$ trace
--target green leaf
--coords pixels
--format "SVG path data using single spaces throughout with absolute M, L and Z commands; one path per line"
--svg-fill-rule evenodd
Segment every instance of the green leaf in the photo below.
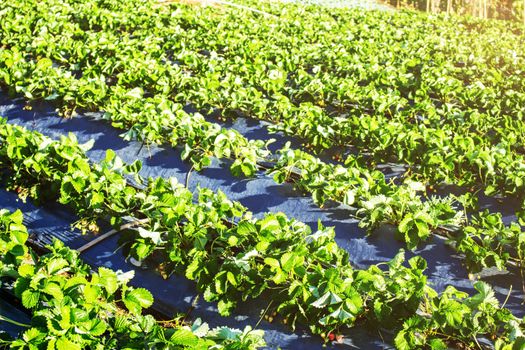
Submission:
M 11 224 L 10 227 L 11 233 L 11 237 L 12 241 L 18 244 L 22 245 L 26 244 L 26 242 L 28 238 L 28 234 L 26 230 L 25 226 L 18 224 Z
M 201 338 L 207 335 L 209 331 L 209 327 L 207 323 L 203 323 L 201 319 L 197 318 L 192 325 L 191 328 L 192 333 L 196 336 Z
M 150 307 L 153 303 L 153 298 L 151 293 L 147 290 L 143 288 L 135 288 L 137 289 L 128 290 L 125 294 L 123 300 L 125 305 L 131 313 L 138 314 L 142 314 L 142 308 L 146 308 Z
M 414 269 L 416 269 L 422 271 L 426 270 L 427 266 L 427 261 L 419 256 L 415 256 L 408 261 L 409 265 Z
M 352 206 L 355 202 L 355 190 L 349 190 L 345 192 L 343 200 L 343 203 L 350 206 L 351 204 Z
M 61 270 L 70 264 L 65 259 L 61 258 L 54 258 L 47 263 L 47 269 L 50 275 L 55 275 Z
M 352 314 L 347 311 L 341 306 L 342 307 L 340 307 L 329 315 L 329 316 L 339 320 L 343 322 L 348 321 L 346 320 L 352 319 L 354 318 Z
M 216 333 L 215 337 L 222 340 L 233 340 L 238 339 L 239 335 L 240 337 L 240 332 L 237 330 L 232 329 L 227 327 L 221 327 L 220 329 L 215 332 Z
M 179 329 L 173 333 L 169 340 L 174 345 L 180 346 L 189 347 L 195 346 L 198 342 L 198 339 L 190 330 L 186 329 Z
M 238 284 L 234 274 L 230 271 L 228 271 L 227 274 L 227 279 L 233 286 L 237 286 L 237 284 Z
M 340 303 L 342 300 L 339 296 L 331 292 L 326 292 L 326 293 L 314 302 L 311 305 L 316 308 L 323 308 L 329 305 Z
M 294 266 L 296 255 L 290 252 L 287 252 L 281 256 L 280 262 L 280 266 L 281 264 L 283 270 L 287 272 L 291 271 L 291 270 Z
M 106 289 L 109 295 L 113 294 L 117 291 L 118 287 L 118 280 L 115 272 L 109 269 L 104 267 L 100 267 L 98 271 L 98 275 L 100 280 L 100 286 Z
M 57 350 L 80 350 L 83 348 L 78 344 L 74 343 L 66 338 L 64 337 L 58 338 L 55 345 Z
M 265 264 L 266 264 L 275 269 L 280 269 L 280 266 L 279 261 L 273 258 L 268 257 L 264 259 Z
M 127 92 L 125 96 L 128 97 L 136 99 L 140 99 L 143 97 L 144 91 L 139 87 L 137 87 Z
M 274 282 L 274 283 L 278 285 L 283 283 L 287 281 L 288 275 L 283 272 L 282 270 L 278 269 L 276 272 L 276 273 L 272 279 Z
M 23 306 L 29 309 L 35 307 L 38 303 L 40 296 L 40 292 L 36 292 L 29 289 L 26 289 L 22 294 L 22 302 Z
M 86 303 L 93 303 L 98 299 L 99 295 L 99 290 L 95 287 L 90 285 L 86 285 L 83 289 L 83 293 L 85 300 Z
M 406 215 L 401 221 L 398 226 L 398 230 L 403 233 L 405 233 L 409 231 L 412 228 L 414 220 L 412 215 L 410 214 Z
M 34 267 L 33 265 L 25 264 L 21 264 L 18 269 L 18 273 L 23 277 L 29 277 L 33 275 L 34 273 Z
M 99 319 L 94 319 L 96 320 L 91 320 L 91 326 L 89 330 L 91 336 L 95 336 L 95 337 L 103 335 L 106 332 L 107 326 L 105 322 Z
M 51 282 L 46 284 L 42 291 L 42 292 L 52 296 L 55 299 L 59 300 L 59 301 L 63 299 L 63 293 L 61 288 L 58 284 Z
M 223 316 L 228 316 L 232 313 L 231 312 L 235 306 L 235 304 L 231 301 L 220 300 L 218 303 L 218 310 L 220 315 Z
M 430 348 L 433 350 L 445 350 L 449 349 L 449 348 L 445 342 L 443 340 L 434 338 L 429 341 Z
M 24 340 L 24 341 L 28 342 L 28 343 L 38 339 L 40 339 L 46 336 L 46 333 L 44 333 L 40 331 L 36 328 L 31 328 L 24 332 L 24 333 L 22 337 Z
M 244 220 L 245 221 L 240 221 L 237 226 L 237 230 L 238 234 L 245 236 L 251 233 L 255 233 L 258 231 L 257 230 L 254 224 L 248 221 Z
M 500 304 L 499 303 L 495 296 L 494 292 L 490 285 L 482 281 L 478 281 L 474 284 L 474 288 L 479 292 L 467 300 L 474 309 L 478 307 L 482 304 L 491 304 L 496 307 Z
M 47 58 L 42 58 L 37 62 L 36 67 L 36 68 L 40 70 L 44 70 L 48 68 L 52 67 L 53 63 L 51 59 Z
M 400 268 L 405 260 L 405 254 L 404 250 L 401 249 L 392 260 L 388 262 L 388 264 L 391 270 L 395 270 Z

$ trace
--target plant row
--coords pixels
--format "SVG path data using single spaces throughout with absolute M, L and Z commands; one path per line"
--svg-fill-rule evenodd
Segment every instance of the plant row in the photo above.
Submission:
M 425 188 L 416 183 L 409 183 L 398 186 L 386 181 L 382 172 L 368 170 L 356 157 L 352 164 L 348 158 L 346 167 L 326 163 L 304 152 L 283 148 L 277 154 L 276 161 L 270 170 L 277 182 L 293 180 L 304 190 L 311 193 L 315 202 L 322 205 L 327 199 L 361 207 L 359 214 L 363 219 L 361 225 L 370 231 L 384 223 L 395 225 L 398 229 L 398 237 L 412 249 L 426 240 L 444 224 L 460 225 L 465 219 L 462 212 L 455 209 L 452 199 L 424 201 Z M 184 144 L 183 159 L 189 159 L 198 170 L 210 163 L 212 157 L 231 157 L 236 159 L 232 165 L 232 172 L 237 175 L 255 173 L 259 160 L 264 160 L 268 153 L 261 141 L 250 142 L 234 131 L 221 129 L 217 125 L 208 122 L 200 115 L 188 115 L 180 105 L 161 96 L 145 97 L 142 89 L 125 90 L 114 87 L 110 110 L 116 110 L 113 114 L 106 112 L 105 116 L 112 120 L 114 126 L 127 130 L 126 137 L 161 143 L 167 142 L 173 145 Z M 520 253 L 512 258 L 521 263 L 524 245 L 520 227 L 515 224 L 508 228 L 502 224 L 501 215 L 484 213 L 484 217 L 490 215 L 495 224 L 466 230 L 467 234 L 456 235 L 454 239 L 456 248 L 467 256 L 467 266 L 472 271 L 478 271 L 485 267 L 496 266 L 503 269 L 508 259 L 505 246 L 517 247 Z M 473 236 L 481 236 L 482 240 L 476 240 Z M 44 76 L 46 68 L 39 73 Z M 37 76 L 33 70 L 32 78 Z
M 48 248 L 49 252 L 41 256 L 34 253 L 28 244 L 28 232 L 23 223 L 23 215 L 20 211 L 12 212 L 1 209 L 0 214 L 0 277 L 1 287 L 12 292 L 30 313 L 32 323 L 25 325 L 0 315 L 1 322 L 11 322 L 26 329 L 15 339 L 3 335 L 0 347 L 15 349 L 51 349 L 64 350 L 97 349 L 154 349 L 158 348 L 181 349 L 255 349 L 265 345 L 261 331 L 252 330 L 248 327 L 243 331 L 223 327 L 212 330 L 198 319 L 193 325 L 185 325 L 179 319 L 158 322 L 152 315 L 143 314 L 143 310 L 153 305 L 153 298 L 150 292 L 143 288 L 135 288 L 128 285 L 134 274 L 130 272 L 115 271 L 102 267 L 94 271 L 80 259 L 77 252 L 68 248 L 57 239 Z
M 73 209 L 81 218 L 79 225 L 87 229 L 95 227 L 98 219 L 107 219 L 118 225 L 126 215 L 142 221 L 143 226 L 126 236 L 130 255 L 136 259 L 156 262 L 162 274 L 179 273 L 196 282 L 207 301 L 217 301 L 220 314 L 229 315 L 238 302 L 263 296 L 270 301 L 267 312 L 279 314 L 281 320 L 291 325 L 306 325 L 317 335 L 337 334 L 357 324 L 397 330 L 396 346 L 401 349 L 427 348 L 444 349 L 449 345 L 471 348 L 484 338 L 499 349 L 510 349 L 521 346 L 523 322 L 498 303 L 491 288 L 483 282 L 475 282 L 476 293 L 473 297 L 449 287 L 439 295 L 428 285 L 424 273 L 426 262 L 420 257 L 411 258 L 404 266 L 404 255 L 401 251 L 391 262 L 357 270 L 350 265 L 348 253 L 335 244 L 333 229 L 320 226 L 315 233 L 304 223 L 288 218 L 283 213 L 270 213 L 257 220 L 241 204 L 231 201 L 222 193 L 204 189 L 192 193 L 173 179 L 143 180 L 144 189 L 128 186 L 126 176 L 137 176 L 141 163 L 125 164 L 109 150 L 104 161 L 91 165 L 84 152 L 87 146 L 78 144 L 72 134 L 57 141 L 19 127 L 4 124 L 0 130 L 0 166 L 5 174 L 3 182 L 24 197 L 29 196 L 37 201 L 57 200 Z
M 316 47 L 314 57 L 305 56 L 301 46 L 295 46 L 292 55 L 277 47 L 258 47 L 247 49 L 239 37 L 238 20 L 226 21 L 220 16 L 196 16 L 193 10 L 182 7 L 155 9 L 163 21 L 169 21 L 170 25 L 160 28 L 144 12 L 151 4 L 143 4 L 136 12 L 129 11 L 131 3 L 115 4 L 108 2 L 94 6 L 96 11 L 87 11 L 89 2 L 77 4 L 78 9 L 70 5 L 57 6 L 51 1 L 49 10 L 29 1 L 16 7 L 28 7 L 23 21 L 16 17 L 6 23 L 5 46 L 27 53 L 23 58 L 48 57 L 40 65 L 63 68 L 63 74 L 89 79 L 90 83 L 79 88 L 73 81 L 63 85 L 70 87 L 66 100 L 74 107 L 94 103 L 100 105 L 96 98 L 105 97 L 113 84 L 131 88 L 142 87 L 150 94 L 168 95 L 184 104 L 190 102 L 203 109 L 210 108 L 222 111 L 239 111 L 248 116 L 259 115 L 256 108 L 243 107 L 259 102 L 270 110 L 263 115 L 294 124 L 289 131 L 319 143 L 326 138 L 339 142 L 357 142 L 367 146 L 378 135 L 370 135 L 362 142 L 347 131 L 362 129 L 362 124 L 378 124 L 377 116 L 370 122 L 341 122 L 340 118 L 332 118 L 308 101 L 295 107 L 293 94 L 308 94 L 340 87 L 347 92 L 351 87 L 366 89 L 365 97 L 371 94 L 394 102 L 380 101 L 367 108 L 367 99 L 344 102 L 339 108 L 352 115 L 349 109 L 358 108 L 357 120 L 366 111 L 379 109 L 379 117 L 394 106 L 405 123 L 420 120 L 423 125 L 431 123 L 432 128 L 443 127 L 443 119 L 452 122 L 451 130 L 467 132 L 476 125 L 485 138 L 491 136 L 487 129 L 495 130 L 497 135 L 510 138 L 505 144 L 512 147 L 521 136 L 519 124 L 514 119 L 521 111 L 519 99 L 504 103 L 512 112 L 498 110 L 494 117 L 452 109 L 463 104 L 450 101 L 459 98 L 447 91 L 454 88 L 467 90 L 470 94 L 460 100 L 472 103 L 472 94 L 492 97 L 496 93 L 485 92 L 485 85 L 494 85 L 499 94 L 494 100 L 478 102 L 485 110 L 508 96 L 520 96 L 522 87 L 519 78 L 511 74 L 522 58 L 518 43 L 521 37 L 493 23 L 483 26 L 479 23 L 457 23 L 466 38 L 458 39 L 456 33 L 447 31 L 452 25 L 446 20 L 423 17 L 413 14 L 395 15 L 361 14 L 339 24 L 340 29 L 353 30 L 349 38 L 323 34 L 339 43 L 343 52 Z M 402 48 L 393 43 L 403 37 L 399 27 L 415 20 L 419 26 L 423 20 L 432 22 L 426 26 L 445 32 L 432 37 L 430 46 L 427 33 L 418 27 L 409 32 Z M 319 37 L 319 33 L 301 23 L 283 21 L 282 25 L 300 41 Z M 308 13 L 304 20 L 308 25 L 323 20 L 333 26 L 334 14 L 314 15 L 300 8 L 290 7 L 283 16 L 287 19 Z M 271 35 L 286 44 L 289 36 L 276 34 L 271 23 L 263 22 L 246 33 L 262 42 L 261 37 Z M 393 50 L 403 65 L 397 70 L 379 71 L 380 65 L 364 64 L 361 60 L 371 56 L 397 66 L 389 50 Z M 430 91 L 411 70 L 415 68 L 430 70 L 425 84 L 439 84 L 439 93 Z M 483 53 L 491 42 L 506 34 L 510 37 L 493 56 Z M 435 56 L 424 56 L 423 62 L 414 61 L 413 51 L 438 50 L 438 63 Z M 41 94 L 36 83 L 16 87 L 30 97 Z M 386 145 L 376 147 L 379 154 L 399 134 L 397 129 L 380 137 Z M 456 59 L 446 60 L 448 53 L 468 67 L 466 51 L 476 72 L 454 66 Z M 438 113 L 417 98 L 432 100 L 433 95 L 440 95 Z M 46 97 L 56 98 L 64 95 L 64 91 L 55 91 L 53 84 L 48 84 Z M 21 23 L 39 34 L 37 40 L 20 29 Z M 41 17 L 54 17 L 53 30 L 48 30 Z M 278 56 L 283 67 L 270 65 L 268 55 Z M 406 142 L 401 149 L 414 154 L 414 142 Z M 253 27 L 255 19 L 249 15 L 242 26 Z M 107 18 L 111 10 L 122 15 L 116 20 Z M 482 36 L 468 26 L 478 24 L 483 30 Z M 76 89 L 87 95 L 80 98 L 71 92 Z M 472 84 L 463 87 L 456 75 Z M 38 83 L 58 79 L 42 76 Z M 198 39 L 199 34 L 210 39 L 211 43 Z M 385 34 L 385 25 L 385 21 L 393 28 Z M 290 74 L 298 71 L 298 83 Z M 331 104 L 322 97 L 319 105 Z M 501 70 L 511 75 L 503 80 Z M 345 67 L 342 72 L 332 72 L 338 67 Z M 347 55 L 356 49 L 361 55 Z M 293 91 L 278 94 L 280 88 Z M 375 23 L 373 30 L 363 31 Z M 386 120 L 380 119 L 378 125 L 384 125 Z M 236 11 L 227 18 L 240 15 Z M 105 83 L 102 75 L 110 75 Z M 235 101 L 238 94 L 244 100 Z M 216 34 L 217 25 L 223 30 Z M 389 156 L 400 154 L 398 149 Z M 15 75 L 25 75 L 20 70 Z M 73 32 L 73 36 L 61 33 Z M 477 58 L 472 51 L 482 56 Z
M 414 165 L 424 178 L 435 183 L 443 181 L 485 188 L 489 194 L 523 195 L 520 180 L 523 147 L 519 141 L 523 136 L 520 120 L 524 97 L 519 67 L 523 59 L 523 36 L 496 22 L 435 18 L 410 13 L 396 14 L 326 11 L 315 13 L 302 7 L 288 6 L 280 13 L 279 25 L 269 20 L 259 21 L 257 15 L 242 16 L 237 10 L 218 15 L 214 9 L 197 10 L 180 6 L 155 9 L 164 25 L 160 28 L 145 14 L 146 4 L 136 13 L 131 13 L 129 4 L 102 3 L 93 14 L 83 2 L 75 15 L 71 6 L 52 7 L 60 16 L 37 7 L 35 11 L 26 10 L 27 26 L 39 22 L 40 16 L 58 18 L 54 31 L 38 31 L 39 39 L 5 35 L 7 48 L 18 47 L 34 58 L 42 55 L 52 59 L 41 62 L 43 66 L 53 65 L 74 80 L 64 85 L 66 90 L 79 89 L 88 96 L 68 95 L 69 108 L 101 103 L 97 99 L 115 95 L 109 87 L 116 85 L 128 89 L 140 88 L 149 95 L 161 94 L 183 104 L 190 103 L 202 111 L 216 110 L 221 116 L 242 115 L 270 120 L 278 124 L 277 129 L 306 138 L 315 148 L 350 144 L 373 152 L 376 160 L 397 160 Z M 29 96 L 39 95 L 38 83 L 56 79 L 43 75 L 36 83 L 17 87 Z M 51 84 L 47 84 L 47 96 L 64 96 Z M 90 82 L 80 89 L 75 82 L 79 75 Z M 320 42 L 307 51 L 302 45 L 316 40 Z M 116 20 L 108 20 L 111 10 L 123 16 Z M 19 31 L 17 25 L 6 24 L 7 29 Z M 280 45 L 266 43 L 270 36 Z M 63 30 L 77 34 L 73 36 L 62 35 Z M 254 169 L 246 162 L 246 174 Z M 342 15 L 350 13 L 349 19 L 341 20 Z M 119 110 L 111 109 L 109 114 L 119 114 Z M 104 82 L 100 75 L 111 75 Z M 275 12 L 278 8 L 270 6 L 268 11 Z M 319 22 L 328 28 L 314 27 Z M 253 44 L 246 45 L 248 37 Z

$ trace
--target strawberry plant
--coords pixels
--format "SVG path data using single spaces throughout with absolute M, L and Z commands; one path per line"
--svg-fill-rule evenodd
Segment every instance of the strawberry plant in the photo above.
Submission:
M 370 233 L 383 224 L 393 225 L 397 237 L 413 250 L 435 234 L 444 235 L 455 250 L 463 254 L 468 271 L 477 272 L 487 267 L 525 267 L 524 204 L 516 208 L 518 220 L 505 226 L 500 213 L 476 212 L 463 197 L 439 197 L 429 194 L 436 186 L 453 183 L 469 193 L 525 200 L 522 113 L 525 99 L 522 71 L 525 56 L 523 31 L 512 24 L 455 17 L 428 16 L 407 11 L 390 13 L 342 9 L 323 9 L 300 5 L 242 0 L 246 4 L 276 16 L 265 17 L 237 8 L 194 7 L 150 1 L 93 1 L 24 0 L 0 3 L 0 85 L 11 95 L 55 104 L 66 118 L 84 110 L 101 111 L 105 120 L 123 131 L 122 138 L 175 146 L 195 170 L 202 170 L 215 158 L 229 160 L 233 175 L 253 176 L 264 167 L 276 182 L 292 181 L 321 207 L 328 199 L 355 207 L 361 225 Z M 273 307 L 289 324 L 304 323 L 317 333 L 336 339 L 339 329 L 366 322 L 397 330 L 396 346 L 403 348 L 458 346 L 479 346 L 477 336 L 486 336 L 498 349 L 522 347 L 520 323 L 493 301 L 488 285 L 477 284 L 478 295 L 470 297 L 451 289 L 439 296 L 427 289 L 423 262 L 416 258 L 403 267 L 400 255 L 384 269 L 355 270 L 348 263 L 347 253 L 335 246 L 332 229 L 321 227 L 315 232 L 282 214 L 270 214 L 256 221 L 245 208 L 222 195 L 202 188 L 193 193 L 170 179 L 144 180 L 139 177 L 140 163 L 126 165 L 110 150 L 102 164 L 91 165 L 83 152 L 90 145 L 78 145 L 73 135 L 55 142 L 34 133 L 0 123 L 0 166 L 6 171 L 5 183 L 24 197 L 67 204 L 81 217 L 77 225 L 82 231 L 96 231 L 98 220 L 106 219 L 118 226 L 129 213 L 142 225 L 125 240 L 134 259 L 160 261 L 162 273 L 180 273 L 197 282 L 206 299 L 217 301 L 221 312 L 228 315 L 240 300 L 270 294 L 275 301 Z M 209 114 L 223 120 L 240 116 L 271 122 L 270 129 L 300 138 L 313 153 L 334 147 L 343 150 L 350 146 L 360 156 L 336 154 L 334 163 L 325 162 L 307 152 L 286 146 L 272 154 L 268 149 L 271 140 L 251 140 L 210 120 Z M 374 168 L 378 162 L 403 162 L 409 171 L 393 182 Z M 9 264 L 16 264 L 26 252 L 13 236 Z M 129 296 L 121 301 L 140 313 L 140 296 Z M 126 177 L 135 176 L 140 188 L 129 186 Z M 459 318 L 466 321 L 465 330 L 456 331 Z
M 96 349 L 115 348 L 138 349 L 164 347 L 175 349 L 254 349 L 265 345 L 260 331 L 253 331 L 248 327 L 243 331 L 223 327 L 211 329 L 199 320 L 191 325 L 184 324 L 176 320 L 171 322 L 172 326 L 167 326 L 155 320 L 151 315 L 143 314 L 143 310 L 151 306 L 154 300 L 150 292 L 143 288 L 134 288 L 127 284 L 133 277 L 133 271 L 125 273 L 101 267 L 93 271 L 79 259 L 78 253 L 64 246 L 62 242 L 56 240 L 48 248 L 50 252 L 38 257 L 28 246 L 26 229 L 22 223 L 22 212 L 11 213 L 6 210 L 0 210 L 0 278 L 3 283 L 12 283 L 14 294 L 31 313 L 31 325 L 21 325 L 27 328 L 17 339 L 2 340 L 2 345 L 14 349 Z
M 473 72 L 453 67 L 441 55 L 445 53 L 463 61 L 466 47 L 482 51 L 491 38 L 489 32 L 473 39 L 467 23 L 454 19 L 468 39 L 458 39 L 443 19 L 425 19 L 458 47 L 443 47 L 441 36 L 433 37 L 434 49 L 441 54 L 413 59 L 413 50 L 427 52 L 428 38 L 422 38 L 420 29 L 407 25 L 415 19 L 414 14 L 388 15 L 389 27 L 373 13 L 353 13 L 348 21 L 334 22 L 333 14 L 322 11 L 297 22 L 307 10 L 289 5 L 284 17 L 294 22 L 282 21 L 275 28 L 248 15 L 238 22 L 236 11 L 224 15 L 245 30 L 233 29 L 218 16 L 195 17 L 194 10 L 178 5 L 151 8 L 152 3 L 144 3 L 135 11 L 128 11 L 129 4 L 93 4 L 89 2 L 62 6 L 50 0 L 52 12 L 32 1 L 23 2 L 25 22 L 8 15 L 9 4 L 5 4 L 5 16 L 1 70 L 6 88 L 30 99 L 46 99 L 56 102 L 68 116 L 77 108 L 101 110 L 113 126 L 124 129 L 123 138 L 181 146 L 181 156 L 199 170 L 210 164 L 212 157 L 232 159 L 231 168 L 234 175 L 254 176 L 261 162 L 272 164 L 268 172 L 279 182 L 292 180 L 303 190 L 311 193 L 315 202 L 321 205 L 328 199 L 358 206 L 362 226 L 371 230 L 385 223 L 397 226 L 397 235 L 411 250 L 450 223 L 461 226 L 462 233 L 451 238 L 467 256 L 467 266 L 474 271 L 490 266 L 505 267 L 508 259 L 502 251 L 519 239 L 516 235 L 508 241 L 505 234 L 495 234 L 497 260 L 491 250 L 479 250 L 471 237 L 473 232 L 489 232 L 485 227 L 470 228 L 452 199 L 437 200 L 410 186 L 414 179 L 424 185 L 445 182 L 481 188 L 489 195 L 523 196 L 523 158 L 514 145 L 520 136 L 519 125 L 506 115 L 500 120 L 486 110 L 488 103 L 504 100 L 508 109 L 519 101 L 519 83 L 512 78 L 505 82 L 491 64 L 518 64 L 522 58 L 520 48 L 511 40 L 492 56 L 468 57 L 477 67 L 480 78 L 463 87 L 458 78 L 474 80 Z M 368 171 L 370 160 L 349 156 L 343 166 L 332 166 L 304 152 L 285 148 L 272 155 L 267 150 L 268 141 L 246 139 L 236 131 L 223 129 L 197 113 L 186 113 L 184 107 L 188 103 L 201 111 L 219 113 L 223 117 L 240 114 L 272 121 L 276 129 L 301 137 L 317 149 L 349 144 L 372 152 L 372 161 L 397 160 L 411 164 L 412 180 L 399 187 L 382 179 L 381 174 Z M 308 42 L 320 34 L 310 26 L 316 21 L 324 23 L 323 35 L 337 43 L 338 50 L 315 47 L 306 51 L 289 43 L 291 37 Z M 293 47 L 291 53 L 253 39 L 250 50 L 246 48 L 247 37 L 260 38 L 271 34 L 279 42 Z M 520 36 L 492 22 L 488 27 L 518 40 Z M 34 22 L 36 39 L 16 29 Z M 162 21 L 174 24 L 159 28 L 148 12 L 156 11 Z M 205 49 L 196 37 L 216 38 Z M 403 32 L 412 40 L 399 47 Z M 53 30 L 42 24 L 52 15 Z M 336 27 L 350 36 L 342 37 L 332 31 Z M 375 57 L 372 63 L 362 62 L 360 57 Z M 108 18 L 108 13 L 120 13 L 118 20 Z M 387 47 L 378 41 L 378 36 L 393 45 Z M 362 189 L 363 177 L 370 185 Z M 519 243 L 518 262 L 523 254 Z M 71 184 L 80 188 L 82 180 Z M 194 34 L 189 38 L 183 28 Z M 362 55 L 348 55 L 354 50 Z M 371 31 L 369 23 L 377 23 Z M 217 34 L 217 25 L 224 30 Z M 503 113 L 493 107 L 494 113 Z
M 207 301 L 217 301 L 220 314 L 229 315 L 239 301 L 259 297 L 263 293 L 273 301 L 268 310 L 277 313 L 293 327 L 298 323 L 305 324 L 316 334 L 339 333 L 343 329 L 363 323 L 402 331 L 397 338 L 402 339 L 412 319 L 420 315 L 429 325 L 428 340 L 417 340 L 429 346 L 438 342 L 474 347 L 477 337 L 487 336 L 503 345 L 521 341 L 517 330 L 523 328 L 522 322 L 503 309 L 501 316 L 492 298 L 490 303 L 495 308 L 486 310 L 483 303 L 471 305 L 471 313 L 487 312 L 502 326 L 478 328 L 474 322 L 465 330 L 456 328 L 449 318 L 444 325 L 438 313 L 428 305 L 439 305 L 448 294 L 439 295 L 426 283 L 426 262 L 420 257 L 411 258 L 406 267 L 402 251 L 384 269 L 377 265 L 358 270 L 350 265 L 348 253 L 335 244 L 333 229 L 321 226 L 314 232 L 305 224 L 288 218 L 283 214 L 268 214 L 257 220 L 240 204 L 229 200 L 223 193 L 201 188 L 196 195 L 172 179 L 145 179 L 142 190 L 126 185 L 126 176 L 133 175 L 139 166 L 129 167 L 109 151 L 105 161 L 82 168 L 71 168 L 75 163 L 88 162 L 83 149 L 70 137 L 57 142 L 21 128 L 4 124 L 0 152 L 0 165 L 7 170 L 14 169 L 6 179 L 9 187 L 24 188 L 23 192 L 37 199 L 54 198 L 70 206 L 81 218 L 85 215 L 91 223 L 103 218 L 115 223 L 122 222 L 124 216 L 142 220 L 142 227 L 123 237 L 129 246 L 129 254 L 136 259 L 157 262 L 163 274 L 181 273 L 195 282 Z M 139 312 L 148 305 L 148 293 L 122 287 L 123 303 L 131 312 Z M 86 181 L 82 191 L 68 186 L 72 180 L 70 173 Z M 38 303 L 41 287 L 25 294 L 28 304 Z M 104 188 L 103 204 L 85 200 Z M 467 304 L 479 297 L 475 295 L 470 298 L 458 293 L 458 300 Z M 51 186 L 41 186 L 50 179 L 57 181 Z M 490 293 L 490 287 L 484 285 L 482 293 Z M 56 152 L 53 158 L 47 156 L 48 152 Z M 25 159 L 30 159 L 29 166 L 24 165 Z M 56 263 L 59 270 L 63 259 Z M 444 328 L 450 333 L 441 333 Z

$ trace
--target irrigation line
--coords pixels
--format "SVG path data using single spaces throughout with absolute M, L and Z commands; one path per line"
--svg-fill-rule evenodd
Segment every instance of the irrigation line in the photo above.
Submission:
M 131 222 L 120 226 L 118 229 L 113 229 L 97 237 L 79 248 L 75 249 L 80 253 L 82 253 L 105 240 L 122 231 L 148 222 L 150 219 L 146 217 L 145 219 L 137 220 Z

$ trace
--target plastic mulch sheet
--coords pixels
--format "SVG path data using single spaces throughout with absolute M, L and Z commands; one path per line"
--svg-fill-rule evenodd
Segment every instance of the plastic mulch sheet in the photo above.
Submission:
M 0 315 L 4 317 L 19 323 L 26 324 L 30 324 L 30 319 L 26 313 L 24 312 L 22 308 L 7 301 L 9 299 L 11 299 L 9 295 L 0 294 Z M 21 332 L 22 332 L 27 328 L 5 321 L 0 321 L 0 339 L 3 331 L 9 335 L 9 336 L 14 337 Z
M 404 246 L 388 231 L 378 232 L 367 238 L 357 221 L 350 217 L 350 208 L 337 204 L 321 209 L 308 197 L 298 192 L 289 184 L 277 185 L 272 178 L 262 174 L 252 180 L 233 177 L 229 172 L 228 165 L 214 161 L 212 165 L 200 173 L 193 171 L 189 178 L 190 189 L 197 186 L 223 190 L 230 199 L 239 201 L 257 216 L 267 212 L 283 212 L 289 216 L 307 223 L 315 229 L 319 220 L 326 226 L 335 226 L 337 244 L 349 252 L 353 264 L 357 267 L 364 267 L 391 259 Z M 141 175 L 145 177 L 174 177 L 184 184 L 190 166 L 180 160 L 180 150 L 169 147 L 149 146 L 142 147 L 141 143 L 124 141 L 119 135 L 123 131 L 112 128 L 108 122 L 99 120 L 96 114 L 83 114 L 68 120 L 60 118 L 51 106 L 46 104 L 34 105 L 31 111 L 23 109 L 24 100 L 11 100 L 4 94 L 0 94 L 0 116 L 7 117 L 8 122 L 26 127 L 56 139 L 72 131 L 82 143 L 94 139 L 94 146 L 87 154 L 95 163 L 105 157 L 106 149 L 111 148 L 127 163 L 141 158 L 143 165 Z M 167 315 L 189 311 L 197 293 L 194 284 L 182 277 L 173 276 L 167 281 L 151 271 L 136 267 L 127 262 L 117 246 L 117 236 L 88 249 L 83 255 L 86 262 L 95 266 L 102 265 L 115 269 L 136 270 L 136 277 L 132 283 L 151 289 L 156 301 L 155 307 Z M 1 190 L 0 195 L 0 208 L 16 209 L 21 208 L 26 215 L 29 228 L 41 242 L 48 241 L 50 236 L 55 236 L 65 241 L 70 247 L 77 248 L 90 239 L 70 230 L 70 224 L 77 220 L 65 208 L 52 204 L 39 207 L 17 200 L 15 195 Z M 435 238 L 421 249 L 414 252 L 407 252 L 407 257 L 417 254 L 426 259 L 429 267 L 426 273 L 433 288 L 441 292 L 448 284 L 469 292 L 474 290 L 460 259 L 440 238 Z M 224 325 L 239 328 L 256 324 L 269 301 L 261 298 L 240 305 L 233 317 L 225 318 L 218 315 L 215 304 L 206 303 L 200 297 L 191 313 L 192 318 L 199 317 L 213 326 Z M 319 349 L 321 344 L 320 338 L 309 336 L 306 330 L 292 331 L 278 322 L 270 323 L 263 320 L 258 328 L 265 330 L 268 347 L 274 349 L 280 347 L 284 349 Z M 513 283 L 513 289 L 506 306 L 519 316 L 523 316 L 525 311 L 520 304 L 523 298 L 519 276 L 494 272 L 485 279 L 494 286 L 498 299 L 505 300 L 509 291 L 509 285 Z M 355 328 L 345 334 L 345 344 L 334 346 L 340 348 L 380 349 L 386 347 L 378 333 Z M 229 126 L 252 138 L 268 137 L 265 128 L 258 123 L 241 119 Z M 502 211 L 507 220 L 511 219 L 512 208 L 496 207 L 498 203 L 487 199 L 485 206 Z M 272 134 L 281 143 L 286 139 Z M 388 343 L 389 335 L 381 334 Z

